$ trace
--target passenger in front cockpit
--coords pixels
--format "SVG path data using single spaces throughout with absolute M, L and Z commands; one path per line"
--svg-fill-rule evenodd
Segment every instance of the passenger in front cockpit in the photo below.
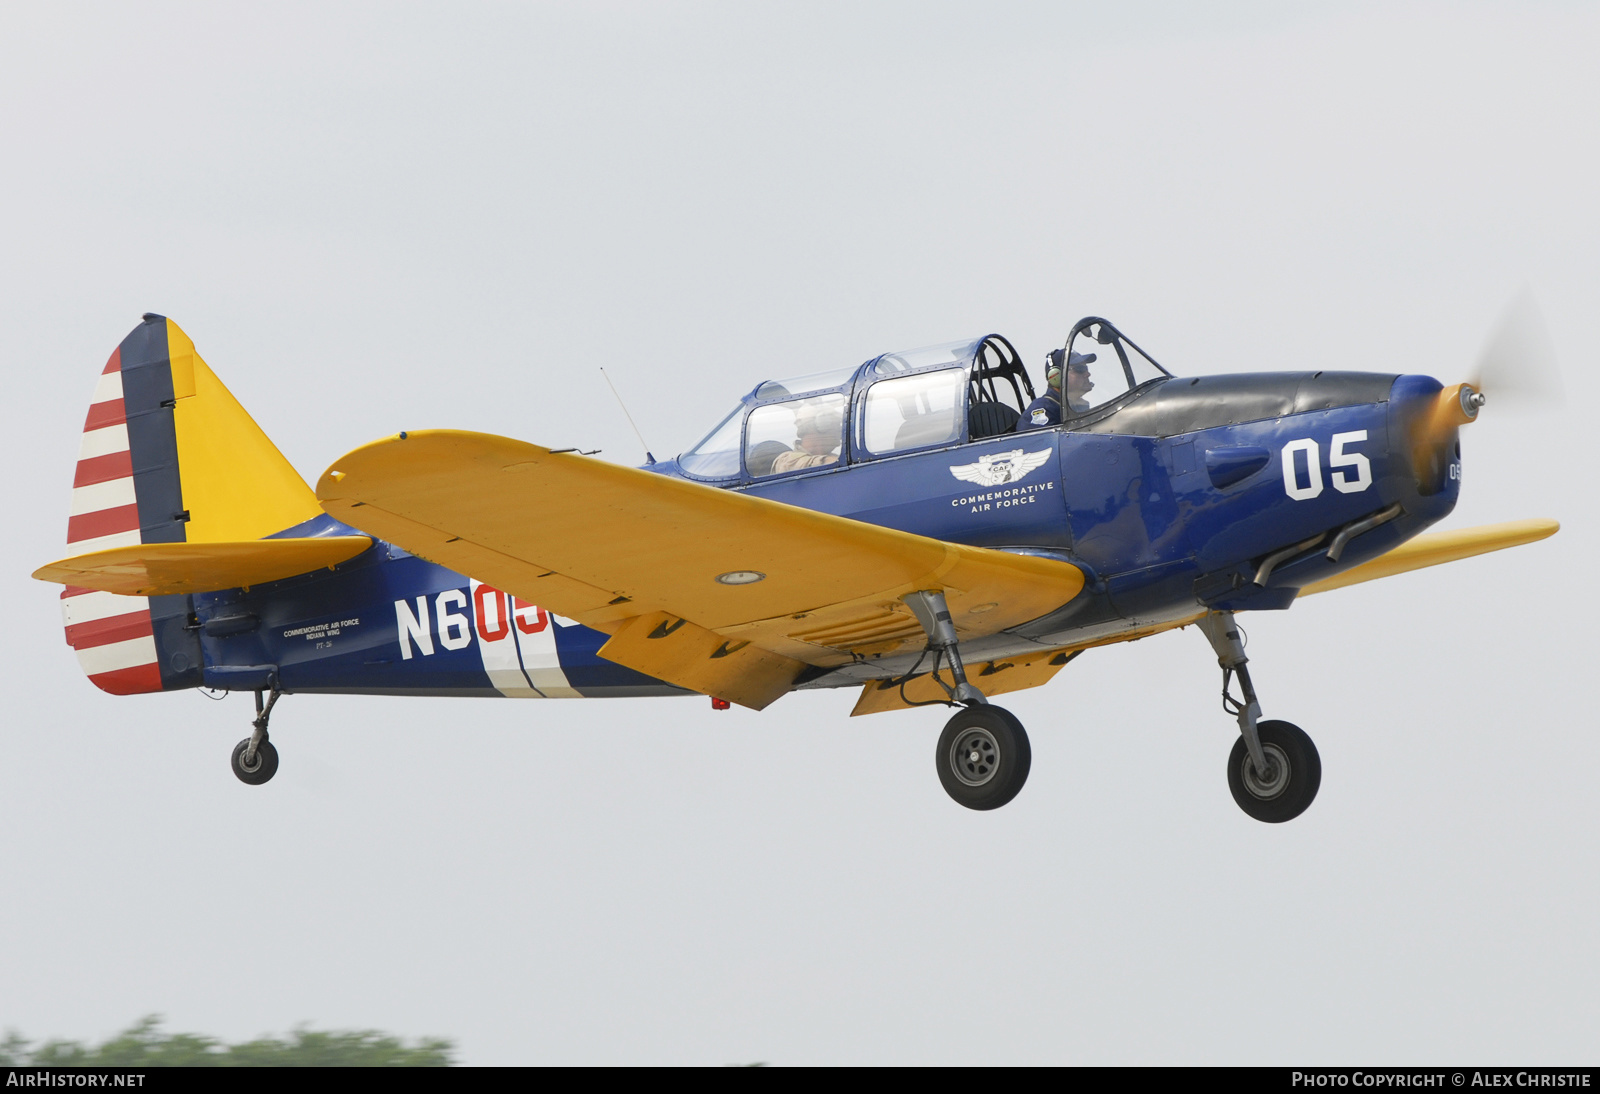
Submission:
M 772 474 L 838 463 L 838 449 L 841 443 L 842 415 L 832 407 L 809 407 L 801 409 L 796 419 L 797 442 L 794 450 L 778 454 L 772 464 Z
M 1019 431 L 1056 425 L 1063 420 L 1063 380 L 1065 380 L 1065 409 L 1071 415 L 1079 415 L 1091 409 L 1087 394 L 1095 387 L 1088 366 L 1096 361 L 1096 354 L 1071 353 L 1069 360 L 1067 349 L 1052 350 L 1046 359 L 1046 392 L 1029 405 L 1018 425 Z

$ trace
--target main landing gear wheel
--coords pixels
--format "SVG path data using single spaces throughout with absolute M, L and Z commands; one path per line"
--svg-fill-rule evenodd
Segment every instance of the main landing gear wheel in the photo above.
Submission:
M 1019 793 L 1027 779 L 1031 764 L 1031 748 L 1024 727 L 1010 712 L 990 704 L 963 709 L 950 719 L 940 736 L 936 752 L 936 762 L 940 781 L 951 798 L 961 805 L 974 810 L 990 810 L 1005 805 Z
M 261 740 L 255 751 L 255 759 L 253 764 L 248 763 L 245 758 L 251 742 L 249 737 L 239 743 L 232 752 L 231 763 L 234 774 L 243 782 L 250 785 L 264 784 L 272 778 L 278 769 L 279 761 L 278 753 L 274 745 L 267 740 Z
M 1256 820 L 1268 823 L 1280 823 L 1296 818 L 1309 807 L 1317 795 L 1321 776 L 1320 757 L 1312 740 L 1303 730 L 1287 721 L 1260 721 L 1256 727 L 1262 750 L 1267 760 L 1267 772 L 1259 772 L 1250 758 L 1248 747 L 1242 737 L 1235 742 L 1228 761 L 1228 782 L 1234 799 L 1245 813 Z

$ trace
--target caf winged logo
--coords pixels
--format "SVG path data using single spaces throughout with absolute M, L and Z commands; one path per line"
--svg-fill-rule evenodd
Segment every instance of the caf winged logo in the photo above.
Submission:
M 984 486 L 996 486 L 1018 481 L 1043 464 L 1050 456 L 1050 449 L 1025 454 L 1021 449 L 981 456 L 975 463 L 950 466 L 949 471 L 955 478 Z

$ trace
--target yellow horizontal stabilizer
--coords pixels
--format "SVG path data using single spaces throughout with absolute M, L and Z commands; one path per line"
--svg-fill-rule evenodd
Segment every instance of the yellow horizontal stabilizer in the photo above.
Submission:
M 963 640 L 992 634 L 1045 614 L 1074 598 L 1083 586 L 1083 573 L 1068 563 L 949 543 L 487 434 L 439 430 L 398 435 L 349 452 L 321 477 L 317 493 L 324 510 L 354 527 L 621 639 L 627 621 L 661 613 L 718 637 L 713 652 L 745 642 L 787 661 L 751 663 L 750 673 L 765 680 L 778 663 L 792 680 L 802 665 L 832 666 L 923 642 L 921 627 L 899 598 L 917 590 L 944 590 L 958 634 Z M 607 658 L 698 691 L 716 694 L 705 677 L 679 660 L 676 646 L 634 636 L 607 648 Z M 718 687 L 733 691 L 721 666 Z M 764 696 L 775 685 L 761 684 L 752 697 Z
M 1424 534 L 1402 544 L 1386 554 L 1339 575 L 1302 587 L 1299 596 L 1305 596 L 1545 539 L 1559 530 L 1559 522 L 1549 519 L 1533 519 L 1457 530 Z
M 355 556 L 372 544 L 366 535 L 199 543 L 155 543 L 113 548 L 58 560 L 33 572 L 33 578 L 123 595 L 149 596 L 218 591 L 264 583 L 331 566 Z

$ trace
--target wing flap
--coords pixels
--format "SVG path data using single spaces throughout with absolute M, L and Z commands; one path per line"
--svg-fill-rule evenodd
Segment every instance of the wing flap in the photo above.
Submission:
M 33 578 L 128 596 L 151 596 L 211 592 L 266 583 L 337 564 L 353 557 L 371 546 L 371 538 L 361 535 L 192 543 L 186 542 L 141 544 L 103 550 L 58 560 L 36 570 Z
M 1048 683 L 1070 658 L 1065 650 L 1045 650 L 1037 653 L 967 666 L 969 681 L 987 697 L 1028 689 Z M 851 715 L 855 716 L 908 708 L 920 703 L 946 701 L 947 693 L 925 672 L 905 682 L 904 699 L 899 684 L 891 680 L 873 681 L 864 685 Z
M 966 666 L 969 681 L 988 697 L 1037 687 L 1047 683 L 1079 653 L 1091 648 L 1134 641 L 1160 633 L 1189 626 L 1205 616 L 1201 613 L 1163 623 L 1138 627 L 1090 641 Z M 908 708 L 920 702 L 943 701 L 946 693 L 926 674 L 920 674 L 907 682 L 903 701 L 898 685 L 883 681 L 871 681 L 864 686 L 851 716 Z
M 747 641 L 732 640 L 661 611 L 629 619 L 598 652 L 604 657 L 673 684 L 760 710 L 787 692 L 806 664 L 770 652 Z
M 1083 588 L 1083 573 L 1067 563 L 953 544 L 487 434 L 440 430 L 400 434 L 346 453 L 318 482 L 318 496 L 325 510 L 355 527 L 614 636 L 633 618 L 664 613 L 727 639 L 746 641 L 792 661 L 831 667 L 921 636 L 899 597 L 921 589 L 945 590 L 959 634 L 966 639 L 991 634 L 1045 614 L 1072 599 Z M 742 585 L 722 580 L 740 572 L 760 576 Z M 614 651 L 647 649 L 629 641 Z
M 1341 574 L 1303 587 L 1299 595 L 1306 596 L 1545 539 L 1559 531 L 1559 522 L 1549 519 L 1533 519 L 1440 532 L 1427 533 L 1401 544 L 1385 554 Z

